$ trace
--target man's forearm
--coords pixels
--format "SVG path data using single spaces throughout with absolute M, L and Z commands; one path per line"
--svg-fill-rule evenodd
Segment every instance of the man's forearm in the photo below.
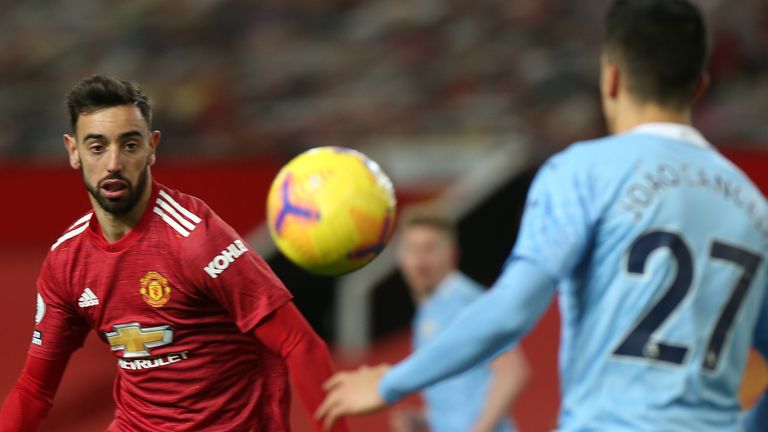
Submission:
M 54 396 L 61 380 L 68 358 L 59 361 L 42 359 L 30 355 L 27 360 L 23 371 L 12 391 L 7 396 L 0 412 L 0 432 L 36 432 L 52 406 Z
M 323 384 L 334 372 L 333 364 L 326 344 L 316 334 L 293 304 L 289 302 L 275 311 L 262 323 L 255 328 L 254 333 L 267 347 L 279 355 L 285 362 L 289 372 L 291 380 L 303 405 L 311 417 L 325 397 Z M 339 422 L 332 431 L 343 432 L 347 430 L 345 422 Z M 313 420 L 314 428 L 319 432 L 324 430 L 322 424 L 319 420 Z
M 554 297 L 556 286 L 554 280 L 536 266 L 523 261 L 517 261 L 509 265 L 491 290 L 485 293 L 462 311 L 459 317 L 424 347 L 416 351 L 403 361 L 392 367 L 384 376 L 379 385 L 379 394 L 388 403 L 392 403 L 411 393 L 422 389 L 436 382 L 467 370 L 483 360 L 490 358 L 523 336 L 538 320 Z
M 292 382 L 304 407 L 310 415 L 315 412 L 325 397 L 325 393 L 322 389 L 323 383 L 331 377 L 334 372 L 334 368 L 325 343 L 315 335 L 299 345 L 285 358 Z M 346 423 L 340 422 L 332 430 L 338 432 L 346 431 Z M 321 431 L 323 430 L 320 420 L 314 420 L 316 430 Z
M 17 384 L 7 396 L 0 412 L 0 432 L 34 432 L 38 430 L 42 420 L 46 417 L 51 406 L 48 402 L 41 398 L 37 397 L 31 392 Z

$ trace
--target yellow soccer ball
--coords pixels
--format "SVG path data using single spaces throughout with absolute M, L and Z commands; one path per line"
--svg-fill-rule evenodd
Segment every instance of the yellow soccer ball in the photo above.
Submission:
M 307 151 L 294 158 L 281 169 L 272 183 L 267 200 L 267 221 L 271 237 L 283 254 L 296 264 L 311 272 L 323 275 L 339 275 L 353 271 L 372 261 L 384 248 L 391 237 L 394 229 L 396 201 L 392 182 L 377 164 L 360 152 L 342 147 L 319 147 Z

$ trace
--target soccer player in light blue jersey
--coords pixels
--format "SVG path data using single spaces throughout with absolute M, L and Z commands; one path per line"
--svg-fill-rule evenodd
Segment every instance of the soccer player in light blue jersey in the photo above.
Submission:
M 457 233 L 451 222 L 431 212 L 419 211 L 401 218 L 397 255 L 398 265 L 417 307 L 413 323 L 413 346 L 417 350 L 425 346 L 451 324 L 462 311 L 485 291 L 482 286 L 457 269 L 459 255 Z M 424 430 L 425 425 L 431 432 L 512 432 L 514 427 L 509 416 L 510 409 L 522 390 L 528 378 L 528 366 L 520 348 L 511 348 L 492 359 L 479 363 L 470 369 L 426 388 L 422 393 L 427 410 L 400 410 L 393 413 L 393 432 L 414 432 Z
M 326 383 L 331 392 L 316 414 L 329 424 L 342 415 L 370 411 L 468 368 L 527 334 L 558 292 L 562 323 L 560 358 L 562 402 L 559 424 L 560 431 L 739 431 L 747 427 L 765 431 L 766 424 L 742 422 L 737 395 L 749 350 L 753 345 L 768 358 L 768 303 L 766 298 L 768 234 L 768 207 L 760 192 L 739 169 L 724 158 L 690 124 L 691 106 L 706 86 L 707 34 L 701 13 L 687 0 L 616 0 L 606 15 L 600 86 L 609 137 L 575 144 L 553 157 L 541 168 L 530 190 L 518 240 L 498 281 L 438 338 L 397 365 L 338 374 Z

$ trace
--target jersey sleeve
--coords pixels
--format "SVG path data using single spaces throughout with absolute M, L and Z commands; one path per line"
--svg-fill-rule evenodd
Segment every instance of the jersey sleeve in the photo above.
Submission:
M 44 420 L 53 404 L 54 397 L 69 360 L 68 355 L 56 360 L 43 359 L 33 356 L 28 356 L 23 370 L 16 384 L 6 398 L 0 410 L 0 431 L 34 431 L 38 430 L 40 423 Z
M 325 396 L 323 385 L 333 374 L 334 368 L 328 348 L 322 340 L 314 331 L 291 301 L 276 310 L 254 329 L 254 334 L 267 348 L 276 353 L 284 360 L 288 368 L 293 386 L 302 403 L 309 414 L 315 413 Z M 316 431 L 324 431 L 321 420 L 314 419 L 313 424 Z M 343 423 L 338 423 L 332 432 L 340 432 L 348 430 Z
M 592 238 L 592 233 L 601 212 L 600 196 L 596 193 L 598 181 L 583 160 L 584 156 L 570 149 L 556 155 L 549 159 L 538 172 L 529 191 L 518 237 L 508 263 L 517 258 L 523 259 L 538 266 L 558 281 L 570 275 L 581 260 Z
M 185 269 L 188 278 L 206 294 L 216 301 L 228 312 L 242 332 L 249 332 L 270 313 L 291 300 L 292 296 L 261 256 L 248 246 L 233 229 L 211 211 L 207 218 L 205 229 L 195 233 L 195 238 L 189 237 L 193 241 L 189 246 L 182 249 L 182 264 L 191 263 Z
M 53 260 L 49 254 L 44 263 L 37 282 L 37 305 L 32 343 L 29 350 L 29 355 L 50 360 L 59 359 L 69 355 L 74 351 L 82 346 L 90 328 L 86 321 L 75 310 L 73 300 L 69 299 L 66 287 L 60 279 L 56 277 Z

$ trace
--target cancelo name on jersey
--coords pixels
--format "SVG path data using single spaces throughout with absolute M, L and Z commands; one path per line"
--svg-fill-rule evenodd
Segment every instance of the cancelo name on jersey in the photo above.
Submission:
M 227 247 L 227 249 L 221 251 L 221 253 L 212 259 L 207 266 L 203 269 L 211 278 L 215 279 L 220 274 L 228 268 L 230 264 L 247 251 L 246 247 L 241 240 L 236 240 Z
M 633 181 L 627 187 L 621 200 L 617 203 L 618 207 L 632 214 L 636 220 L 640 220 L 645 209 L 650 208 L 659 194 L 668 189 L 684 186 L 691 188 L 702 188 L 722 197 L 744 211 L 753 224 L 768 242 L 768 210 L 762 202 L 762 197 L 755 194 L 751 191 L 747 190 L 736 180 L 717 172 L 709 171 L 703 168 L 692 167 L 686 164 L 673 165 L 668 163 L 660 163 L 653 169 L 648 169 L 637 172 L 640 178 Z

